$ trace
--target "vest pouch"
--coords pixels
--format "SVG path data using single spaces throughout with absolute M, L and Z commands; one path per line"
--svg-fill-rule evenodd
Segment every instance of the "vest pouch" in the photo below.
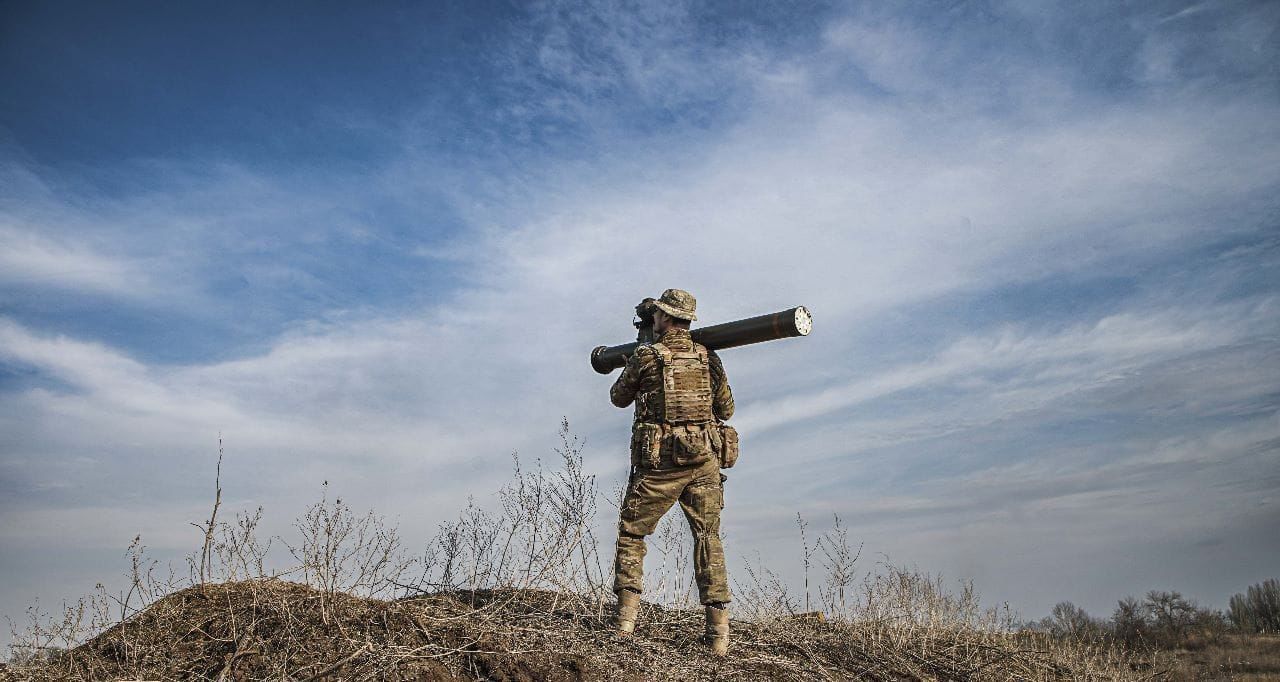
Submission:
M 631 465 L 643 469 L 658 469 L 661 452 L 662 428 L 660 424 L 644 423 L 635 423 L 631 441 Z
M 705 429 L 710 439 L 710 443 L 713 456 L 719 459 L 724 447 L 723 437 L 720 424 L 716 423 L 706 425 Z
M 678 466 L 688 466 L 704 463 L 716 455 L 709 432 L 711 427 L 703 425 L 677 425 L 672 427 L 672 462 Z
M 734 427 L 727 424 L 719 424 L 718 429 L 720 433 L 721 447 L 719 451 L 720 465 L 723 469 L 731 468 L 735 465 L 739 455 L 739 438 L 738 433 Z

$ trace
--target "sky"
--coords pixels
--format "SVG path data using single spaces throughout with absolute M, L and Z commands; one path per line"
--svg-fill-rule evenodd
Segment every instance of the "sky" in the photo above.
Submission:
M 346 502 L 397 522 L 408 547 L 420 547 L 473 496 L 483 505 L 511 474 L 511 457 L 553 459 L 562 417 L 583 440 L 586 465 L 606 495 L 625 479 L 630 412 L 609 405 L 609 378 L 589 369 L 590 349 L 633 339 L 632 306 L 673 286 L 693 292 L 703 324 L 807 305 L 815 317 L 811 336 L 724 351 L 744 454 L 727 481 L 723 525 L 730 572 L 759 556 L 792 580 L 801 571 L 797 513 L 819 533 L 838 515 L 865 556 L 973 582 L 985 601 L 1036 619 L 1064 599 L 1106 617 L 1121 597 L 1170 588 L 1216 609 L 1249 585 L 1280 574 L 1280 42 L 1280 4 L 1263 2 L 1046 3 L 1026 1 L 864 3 L 598 2 L 275 3 L 17 2 L 0 5 L 0 609 L 8 617 L 119 581 L 135 534 L 161 559 L 198 549 L 222 437 L 224 511 L 263 508 L 269 530 L 284 533 L 327 482 Z

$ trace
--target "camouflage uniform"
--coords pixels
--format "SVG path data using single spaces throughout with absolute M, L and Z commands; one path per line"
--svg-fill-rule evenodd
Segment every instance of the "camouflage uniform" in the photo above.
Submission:
M 686 427 L 665 421 L 662 406 L 663 373 L 659 345 L 639 346 L 610 390 L 611 403 L 621 408 L 635 403 L 632 473 L 621 510 L 615 562 L 615 592 L 630 590 L 638 593 L 642 591 L 643 560 L 646 552 L 644 537 L 653 533 L 663 515 L 678 501 L 690 526 L 694 541 L 694 568 L 701 604 L 708 605 L 729 602 L 730 596 L 719 529 L 723 497 L 723 478 L 719 472 L 719 462 L 715 455 L 700 463 L 679 465 L 675 433 Z M 656 341 L 670 353 L 683 354 L 698 353 L 705 358 L 710 388 L 708 417 L 723 421 L 731 417 L 734 410 L 733 398 L 719 356 L 693 342 L 687 329 L 670 328 Z M 661 437 L 651 458 L 636 457 L 636 442 L 647 430 L 660 429 Z M 716 431 L 713 422 L 706 425 L 708 434 Z

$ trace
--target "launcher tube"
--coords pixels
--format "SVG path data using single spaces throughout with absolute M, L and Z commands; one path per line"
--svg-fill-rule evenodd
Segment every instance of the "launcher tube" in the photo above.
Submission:
M 711 350 L 720 350 L 785 338 L 808 335 L 812 328 L 812 316 L 803 305 L 779 312 L 691 330 L 691 338 Z M 591 365 L 598 373 L 607 374 L 624 366 L 627 359 L 640 344 L 633 342 L 610 347 L 600 346 L 591 352 Z

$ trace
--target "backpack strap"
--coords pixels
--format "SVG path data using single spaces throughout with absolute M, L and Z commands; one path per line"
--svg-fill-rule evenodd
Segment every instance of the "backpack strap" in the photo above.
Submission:
M 650 346 L 657 354 L 659 362 L 659 369 L 662 375 L 663 379 L 664 388 L 669 390 L 674 389 L 674 375 L 671 368 L 672 352 L 668 347 L 659 342 L 655 342 Z
M 710 367 L 709 362 L 709 356 L 708 351 L 704 345 L 694 343 L 694 349 L 698 354 L 703 366 L 709 370 Z

